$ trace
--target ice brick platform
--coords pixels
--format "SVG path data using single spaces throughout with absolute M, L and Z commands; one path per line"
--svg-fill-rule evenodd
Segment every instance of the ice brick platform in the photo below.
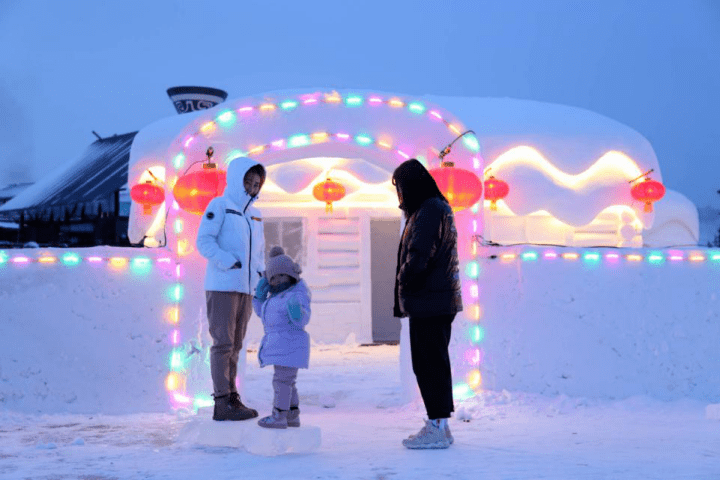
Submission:
M 321 444 L 321 431 L 319 427 L 311 426 L 302 426 L 298 428 L 278 429 L 269 429 L 258 426 L 257 419 L 253 419 L 245 421 L 226 421 L 220 422 L 211 420 L 208 416 L 202 414 L 202 418 L 196 418 L 186 424 L 180 432 L 177 439 L 178 443 L 218 447 L 240 448 L 252 454 L 266 456 L 274 456 L 295 453 L 309 453 L 317 451 Z

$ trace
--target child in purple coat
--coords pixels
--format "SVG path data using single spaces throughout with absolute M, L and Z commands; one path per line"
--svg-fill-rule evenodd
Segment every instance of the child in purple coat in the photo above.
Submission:
M 279 245 L 271 249 L 265 275 L 257 286 L 253 303 L 254 310 L 261 319 L 264 327 L 264 334 L 258 354 L 260 366 L 274 365 L 273 386 L 274 394 L 272 414 L 257 421 L 261 427 L 281 429 L 300 426 L 299 413 L 299 401 L 296 385 L 298 368 L 308 368 L 310 351 L 310 343 L 309 336 L 304 328 L 309 322 L 311 311 L 310 307 L 311 295 L 306 283 L 300 278 L 301 268 L 284 251 Z

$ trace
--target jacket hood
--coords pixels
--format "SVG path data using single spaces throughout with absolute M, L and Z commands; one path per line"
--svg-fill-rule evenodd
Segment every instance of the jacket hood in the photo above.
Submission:
M 223 194 L 224 197 L 228 198 L 231 202 L 235 203 L 237 207 L 243 209 L 258 197 L 251 198 L 247 193 L 244 186 L 244 178 L 248 170 L 254 166 L 260 163 L 246 157 L 238 157 L 230 161 L 226 174 L 227 185 Z

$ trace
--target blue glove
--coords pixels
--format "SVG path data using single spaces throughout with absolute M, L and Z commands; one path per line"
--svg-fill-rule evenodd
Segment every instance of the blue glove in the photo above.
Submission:
M 293 296 L 288 300 L 287 307 L 288 314 L 293 321 L 297 323 L 302 319 L 302 311 L 301 306 L 295 296 Z
M 262 277 L 259 281 L 256 287 L 255 294 L 255 298 L 264 301 L 266 298 L 270 290 L 270 285 L 266 279 L 266 278 Z

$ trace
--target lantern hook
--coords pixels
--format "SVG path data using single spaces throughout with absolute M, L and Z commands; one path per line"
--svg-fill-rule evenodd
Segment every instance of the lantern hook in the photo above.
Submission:
M 152 178 L 159 184 L 162 183 L 152 172 L 150 168 L 148 168 L 147 171 Z
M 459 135 L 449 144 L 442 150 L 440 151 L 438 155 L 441 161 L 442 160 L 443 160 L 446 155 L 449 154 L 454 143 L 465 135 L 469 133 L 471 133 L 475 134 L 476 133 L 472 130 L 467 130 Z
M 209 146 L 206 152 L 207 159 L 207 163 L 203 164 L 203 168 L 207 168 L 208 169 L 212 168 L 216 168 L 216 164 L 215 163 L 211 161 L 212 157 L 214 154 L 214 148 L 211 146 Z
M 648 175 L 654 171 L 654 169 L 653 169 L 648 170 L 648 171 L 633 179 L 628 181 L 628 183 L 632 184 L 633 183 L 641 178 L 648 176 Z

